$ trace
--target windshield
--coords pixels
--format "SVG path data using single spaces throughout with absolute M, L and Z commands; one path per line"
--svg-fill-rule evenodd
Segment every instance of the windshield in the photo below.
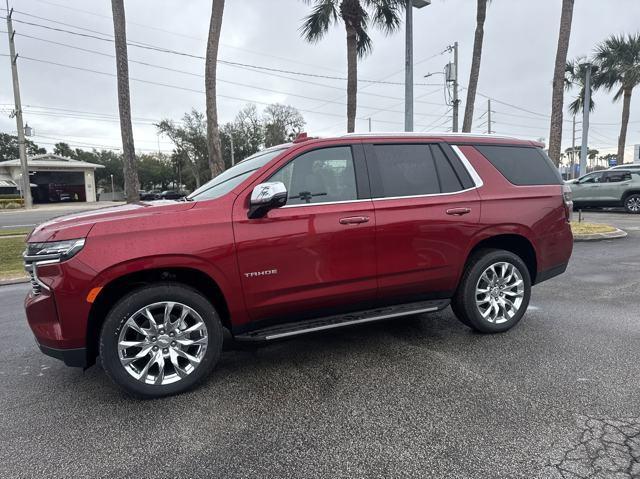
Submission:
M 289 147 L 280 147 L 273 149 L 263 150 L 251 156 L 225 171 L 200 187 L 188 196 L 188 200 L 203 200 L 217 198 L 227 193 L 244 181 L 254 172 L 259 169 Z

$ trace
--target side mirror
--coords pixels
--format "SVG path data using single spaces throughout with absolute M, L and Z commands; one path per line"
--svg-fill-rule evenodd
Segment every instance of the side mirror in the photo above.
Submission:
M 269 210 L 283 206 L 286 204 L 288 196 L 285 185 L 281 182 L 268 182 L 257 185 L 253 190 L 250 200 L 250 207 L 248 217 L 251 219 L 259 218 L 265 215 Z

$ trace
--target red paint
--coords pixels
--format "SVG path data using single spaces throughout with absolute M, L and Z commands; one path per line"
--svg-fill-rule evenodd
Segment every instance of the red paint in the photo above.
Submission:
M 573 248 L 560 185 L 519 187 L 511 184 L 471 145 L 480 143 L 529 144 L 533 142 L 480 137 L 345 137 L 334 139 L 307 139 L 290 147 L 226 195 L 209 201 L 144 203 L 106 209 L 53 220 L 36 228 L 29 238 L 30 243 L 86 237 L 85 247 L 69 261 L 38 268 L 39 278 L 53 290 L 37 296 L 29 295 L 25 302 L 28 321 L 39 343 L 57 349 L 87 347 L 88 318 L 92 307 L 86 296 L 95 288 L 102 288 L 98 300 L 111 282 L 129 274 L 151 269 L 187 268 L 208 276 L 222 292 L 232 327 L 251 327 L 252 321 L 286 318 L 323 309 L 346 309 L 358 304 L 370 304 L 426 295 L 449 297 L 455 290 L 470 252 L 480 241 L 502 234 L 517 234 L 529 241 L 536 254 L 537 272 L 544 272 L 567 262 Z M 397 199 L 365 199 L 347 203 L 277 208 L 260 219 L 247 219 L 251 190 L 298 154 L 323 146 L 365 143 L 453 141 L 457 143 L 485 183 L 480 187 L 457 193 Z

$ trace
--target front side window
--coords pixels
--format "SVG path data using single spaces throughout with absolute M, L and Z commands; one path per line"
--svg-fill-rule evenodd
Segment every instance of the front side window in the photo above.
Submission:
M 284 183 L 288 193 L 287 205 L 311 204 L 354 200 L 358 199 L 354 166 L 354 164 L 350 146 L 317 149 L 304 153 L 290 162 L 266 181 L 273 182 L 278 181 Z
M 598 173 L 593 173 L 589 175 L 582 177 L 579 181 L 580 184 L 591 183 L 600 183 L 601 181 L 602 176 L 602 172 L 596 172 Z

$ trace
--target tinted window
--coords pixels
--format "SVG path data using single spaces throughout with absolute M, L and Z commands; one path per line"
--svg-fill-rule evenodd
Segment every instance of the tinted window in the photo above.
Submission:
M 268 181 L 279 181 L 285 184 L 288 194 L 287 205 L 356 200 L 358 198 L 353 160 L 350 147 L 341 147 L 325 148 L 304 153 L 290 162 L 273 175 Z
M 516 185 L 537 185 L 562 184 L 562 179 L 559 173 L 549 158 L 541 149 L 532 147 L 500 146 L 477 145 L 476 147 L 509 182 Z
M 586 175 L 582 177 L 577 182 L 581 184 L 586 183 L 600 183 L 602 178 L 603 174 L 602 172 L 596 172 L 588 175 Z
M 375 154 L 371 161 L 373 170 L 372 187 L 374 197 L 399 197 L 440 193 L 440 190 L 433 157 L 430 151 L 429 145 L 422 145 L 390 144 L 388 145 L 374 145 L 373 149 Z
M 459 191 L 464 189 L 461 182 L 448 159 L 444 154 L 440 147 L 436 145 L 432 145 L 431 150 L 440 182 L 440 192 L 445 193 Z
M 610 172 L 605 174 L 604 182 L 620 182 L 624 181 L 629 180 L 631 179 L 631 175 L 630 172 L 624 171 L 617 171 L 613 172 Z
M 219 197 L 227 193 L 244 181 L 254 172 L 266 164 L 288 148 L 278 148 L 259 152 L 228 169 L 200 187 L 193 192 L 188 198 L 196 200 L 205 200 Z

